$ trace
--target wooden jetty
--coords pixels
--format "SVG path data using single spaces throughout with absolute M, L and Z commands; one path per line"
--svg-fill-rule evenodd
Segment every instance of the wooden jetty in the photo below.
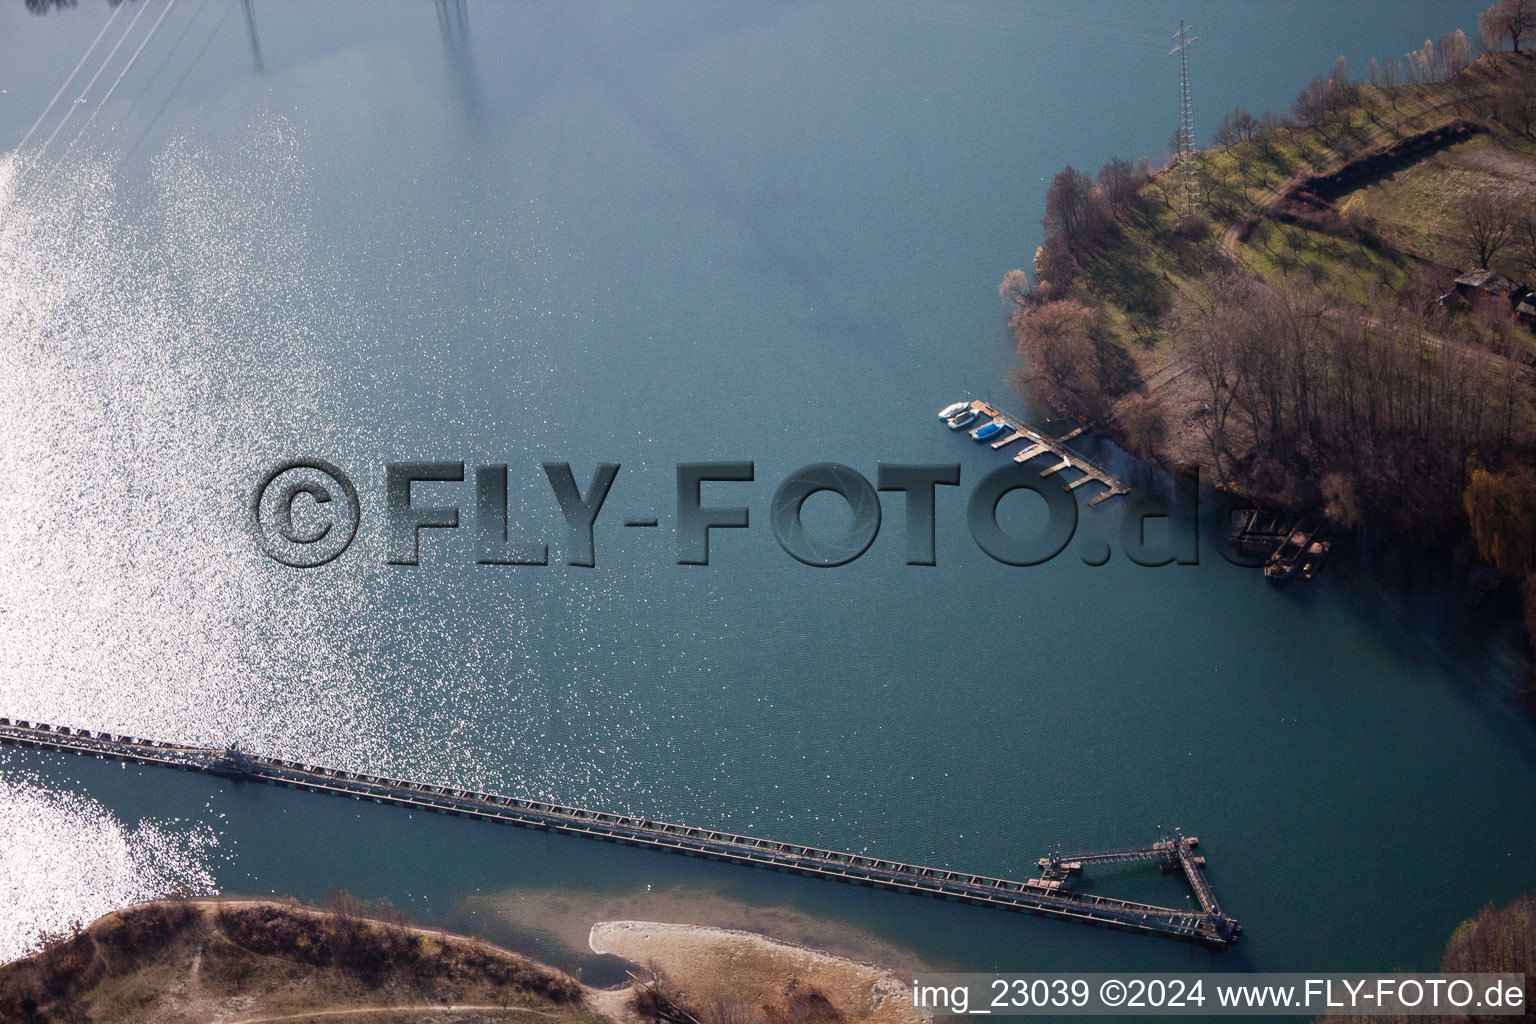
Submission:
M 1204 910 L 1200 913 L 1073 891 L 1065 872 L 1054 866 L 1037 878 L 1019 881 L 923 866 L 612 813 L 358 773 L 247 754 L 233 747 L 220 750 L 0 718 L 0 742 L 76 753 L 108 759 L 168 767 L 565 834 L 744 865 L 1074 921 L 1223 948 L 1235 941 L 1241 927 L 1221 913 L 1202 874 L 1203 860 L 1190 857 L 1184 846 L 1156 856 L 1177 858 Z
M 1310 581 L 1318 574 L 1331 549 L 1331 543 L 1325 539 L 1331 527 L 1326 517 L 1316 515 L 1292 521 L 1278 513 L 1265 513 L 1255 509 L 1247 509 L 1238 514 L 1228 542 L 1240 552 L 1264 555 L 1266 559 L 1264 569 L 1266 579 L 1276 583 L 1283 583 L 1294 578 Z
M 1092 482 L 1102 484 L 1106 490 L 1090 499 L 1088 505 L 1093 507 L 1116 496 L 1129 493 L 1130 489 L 1098 464 L 1068 447 L 1066 443 L 1084 432 L 1087 427 L 1079 426 L 1064 437 L 1054 438 L 1027 425 L 1019 423 L 1000 412 L 988 402 L 976 400 L 969 403 L 970 410 L 979 418 L 988 417 L 1005 428 L 1004 435 L 991 443 L 991 449 L 1000 450 L 1022 441 L 1028 444 L 1013 456 L 1015 462 L 1022 464 L 1048 453 L 1056 455 L 1056 461 L 1040 473 L 1044 478 L 1070 468 L 1077 470 L 1083 475 L 1068 485 L 1071 491 Z
M 1255 508 L 1242 510 L 1229 536 L 1229 543 L 1237 550 L 1246 553 L 1270 555 L 1285 541 L 1292 529 L 1287 520 L 1278 513 L 1263 512 Z

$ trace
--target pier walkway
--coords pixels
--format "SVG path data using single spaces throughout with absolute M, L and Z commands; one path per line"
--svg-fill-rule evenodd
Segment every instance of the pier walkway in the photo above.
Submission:
M 1093 924 L 1223 948 L 1233 942 L 1241 928 L 1218 912 L 1197 865 L 1185 869 L 1205 912 L 1163 907 L 1073 891 L 1063 871 L 1046 871 L 1041 878 L 1017 881 L 923 866 L 612 813 L 351 772 L 279 759 L 250 756 L 234 748 L 219 750 L 0 718 L 0 742 L 83 754 L 108 759 L 175 768 L 536 829 L 898 891 Z
M 1164 872 L 1181 871 L 1201 906 L 1202 914 L 1214 921 L 1223 921 L 1235 926 L 1235 922 L 1224 915 L 1204 871 L 1206 859 L 1192 852 L 1200 846 L 1198 837 L 1180 837 L 1173 839 L 1162 839 L 1149 846 L 1117 851 L 1063 855 L 1041 858 L 1037 863 L 1045 879 L 1064 878 L 1082 873 L 1087 866 L 1103 866 L 1139 862 L 1156 862 Z
M 1015 462 L 1023 464 L 1043 454 L 1053 453 L 1057 460 L 1039 474 L 1045 477 L 1069 468 L 1079 470 L 1084 475 L 1067 486 L 1073 490 L 1092 482 L 1103 484 L 1106 490 L 1090 499 L 1088 505 L 1093 507 L 1116 496 L 1129 493 L 1131 489 L 1094 462 L 1068 447 L 1066 442 L 1084 432 L 1085 428 L 1079 427 L 1064 437 L 1054 438 L 1010 418 L 985 401 L 973 400 L 968 404 L 979 420 L 984 417 L 1005 427 L 1004 434 L 990 444 L 993 449 L 1000 450 L 1020 441 L 1028 442 L 1025 447 L 1013 456 Z

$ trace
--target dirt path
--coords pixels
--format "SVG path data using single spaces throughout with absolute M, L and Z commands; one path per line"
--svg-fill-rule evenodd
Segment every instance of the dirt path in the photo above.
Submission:
M 1116 400 L 1109 409 L 1108 418 L 1112 419 L 1118 416 L 1124 403 L 1134 396 L 1147 396 L 1155 393 L 1184 375 L 1192 368 L 1188 362 L 1173 356 L 1162 366 L 1144 378 L 1133 388 Z
M 491 1005 L 461 1005 L 419 1004 L 407 1005 L 375 1006 L 328 1010 L 318 1010 L 292 1014 L 243 1018 L 228 1023 L 231 1024 L 270 1024 L 274 1022 L 304 1020 L 326 1017 L 338 1017 L 369 1013 L 442 1013 L 475 1012 L 518 1013 L 538 1015 L 552 1018 L 556 1016 L 534 1009 Z

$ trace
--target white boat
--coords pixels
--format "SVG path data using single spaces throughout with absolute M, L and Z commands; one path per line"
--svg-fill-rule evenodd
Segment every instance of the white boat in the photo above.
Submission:
M 939 418 L 946 420 L 950 420 L 969 408 L 969 402 L 960 401 L 952 404 L 948 406 L 939 413 Z
M 950 429 L 955 430 L 962 428 L 968 425 L 976 419 L 975 412 L 966 407 L 961 413 L 947 420 L 947 424 Z

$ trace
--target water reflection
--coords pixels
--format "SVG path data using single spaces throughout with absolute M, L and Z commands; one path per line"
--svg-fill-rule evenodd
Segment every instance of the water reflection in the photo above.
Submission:
M 278 118 L 252 124 L 248 151 L 224 157 L 185 138 L 156 158 L 144 209 L 129 208 L 108 165 L 76 160 L 46 197 L 16 197 L 16 158 L 0 163 L 0 367 L 4 377 L 0 468 L 13 483 L 0 498 L 0 521 L 32 524 L 32 534 L 7 547 L 0 602 L 12 641 L 0 653 L 9 675 L 0 695 L 12 714 L 135 726 L 144 733 L 241 736 L 282 698 L 261 680 L 268 667 L 248 659 L 248 638 L 269 628 L 287 632 L 281 658 L 320 685 L 329 711 L 349 706 L 347 682 L 326 677 L 342 658 L 324 637 L 295 635 L 327 610 L 293 600 L 279 579 L 229 573 L 249 552 L 228 501 L 271 450 L 300 444 L 330 423 L 342 443 L 355 433 L 344 414 L 326 414 L 325 394 L 341 380 L 315 356 L 317 334 L 346 335 L 346 316 L 316 290 L 325 287 L 304 226 L 304 172 L 294 159 L 297 135 Z
M 1091 145 L 1072 111 L 1101 111 L 1100 145 L 1133 145 L 1161 108 L 1154 77 L 1127 86 L 1124 68 L 1055 50 L 1020 57 L 1018 41 L 962 18 L 938 31 L 834 6 L 476 7 L 473 42 L 462 7 L 424 5 L 262 3 L 266 75 L 253 84 L 244 39 L 210 13 L 185 36 L 173 144 L 151 143 L 148 179 L 71 159 L 46 196 L 17 200 L 12 163 L 0 161 L 0 574 L 0 712 L 525 794 L 1004 874 L 1026 871 L 1057 840 L 1075 847 L 1135 842 L 1162 820 L 1203 832 L 1254 963 L 1425 962 L 1468 908 L 1529 884 L 1529 726 L 1451 685 L 1421 637 L 1415 596 L 1381 598 L 1409 617 L 1360 620 L 1337 581 L 1284 594 L 1210 556 L 1197 567 L 1135 568 L 1123 559 L 1114 502 L 1083 516 L 1116 556 L 1095 570 L 1073 552 L 1039 569 L 1009 571 L 980 556 L 963 526 L 963 495 L 943 495 L 936 570 L 903 566 L 898 519 L 860 562 L 822 575 L 785 557 L 763 525 L 770 485 L 809 460 L 963 462 L 967 489 L 1004 456 L 942 430 L 931 411 L 1001 376 L 1010 352 L 994 282 L 1031 247 L 1038 181 Z M 381 465 L 408 457 L 511 464 L 534 496 L 512 515 L 531 538 L 564 536 L 537 461 L 623 462 L 610 516 L 670 511 L 676 460 L 759 458 L 753 530 L 719 538 L 719 565 L 695 573 L 678 566 L 668 531 L 600 533 L 597 569 L 475 567 L 469 529 L 430 540 L 419 571 L 383 566 Z M 392 809 L 366 834 L 351 807 L 244 792 L 231 799 L 290 812 L 261 818 L 226 884 L 317 894 L 336 881 L 370 897 L 434 885 L 432 906 L 530 880 L 506 835 L 485 836 L 478 872 L 465 872 L 458 827 L 425 857 L 388 838 L 408 828 Z M 251 486 L 276 457 L 318 454 L 354 473 L 366 523 L 346 558 L 298 576 L 254 553 L 242 515 Z M 1143 941 L 884 898 L 868 903 L 881 931 L 960 951 L 972 965 L 1032 962 L 1034 942 L 1065 966 L 1183 955 Z M 1322 5 L 1306 20 L 1243 7 L 1248 37 L 1281 37 L 1252 74 L 1290 90 L 1309 50 L 1284 36 L 1293 21 L 1338 52 Z M 532 884 L 583 888 L 608 875 L 651 884 L 657 861 L 583 854 L 563 840 Z M 1450 651 L 1486 690 L 1505 690 L 1519 648 L 1499 637 Z M 1382 794 L 1399 795 L 1459 843 L 1423 849 Z M 1291 885 L 1296 835 L 1329 845 L 1302 892 Z M 155 815 L 192 781 L 136 777 Z M 857 894 L 806 887 L 804 901 L 834 908 Z M 57 81 L 30 81 L 27 114 L 43 108 Z M 1469 862 L 1481 867 L 1466 889 L 1434 885 Z M 460 503 L 468 524 L 472 490 L 422 496 Z
M 241 5 L 252 55 L 254 70 L 259 74 L 265 71 L 258 38 L 254 6 L 254 0 L 241 0 Z
M 60 934 L 118 908 L 173 893 L 208 895 L 217 891 L 210 866 L 219 845 L 219 834 L 209 822 L 143 820 L 130 826 L 90 797 L 48 784 L 33 775 L 7 767 L 4 755 L 0 759 L 0 846 L 0 892 L 6 893 L 7 910 L 0 918 L 0 963 L 33 951 L 43 936 Z
M 477 114 L 479 105 L 479 87 L 470 40 L 467 0 L 435 0 L 436 13 L 443 45 L 444 55 L 460 104 L 468 115 Z

